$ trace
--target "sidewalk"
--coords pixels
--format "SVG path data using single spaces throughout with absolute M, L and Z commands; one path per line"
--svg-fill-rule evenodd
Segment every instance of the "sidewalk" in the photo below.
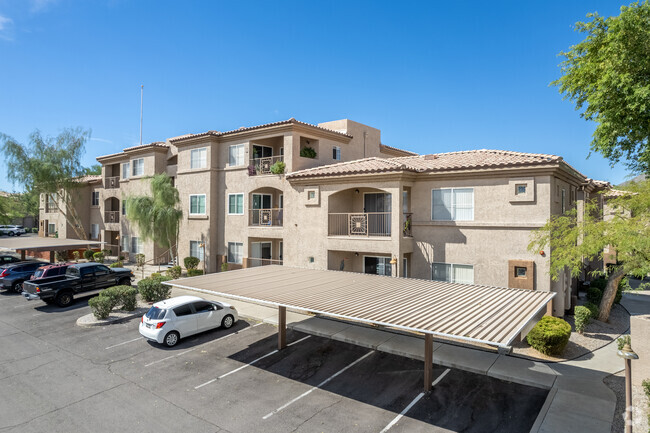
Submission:
M 617 355 L 616 342 L 611 343 L 578 359 L 560 363 L 534 361 L 440 342 L 434 342 L 433 363 L 439 365 L 487 375 L 499 379 L 550 390 L 547 399 L 531 431 L 540 433 L 567 432 L 610 433 L 616 405 L 616 395 L 602 382 L 605 377 L 622 369 L 624 364 Z M 287 326 L 297 331 L 345 342 L 419 360 L 424 360 L 424 342 L 423 338 L 327 318 L 287 311 Z M 239 311 L 240 315 L 274 325 L 278 324 L 278 312 L 276 308 L 216 296 L 207 291 L 192 291 L 174 288 L 173 296 L 191 294 L 231 304 Z M 642 302 L 625 294 L 622 304 L 638 310 L 650 311 L 650 303 Z

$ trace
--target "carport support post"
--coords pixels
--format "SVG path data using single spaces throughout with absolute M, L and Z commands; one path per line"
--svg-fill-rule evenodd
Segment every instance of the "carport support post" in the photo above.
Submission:
M 286 346 L 286 307 L 279 306 L 278 329 L 278 350 L 283 350 Z
M 54 263 L 55 261 L 55 253 L 53 250 L 49 252 L 49 261 L 50 263 Z
M 427 392 L 431 391 L 432 386 L 433 366 L 433 339 L 431 334 L 425 334 L 424 343 L 425 356 L 424 357 L 424 391 Z
M 25 261 L 26 259 L 26 250 L 20 250 L 21 258 L 21 260 Z

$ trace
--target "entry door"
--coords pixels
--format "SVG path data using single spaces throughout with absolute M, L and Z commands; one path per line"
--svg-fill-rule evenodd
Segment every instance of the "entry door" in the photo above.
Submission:
M 391 276 L 391 270 L 390 257 L 378 257 L 364 256 L 364 273 L 371 274 Z
M 261 220 L 261 214 L 260 210 L 265 209 L 272 209 L 272 196 L 269 194 L 253 194 L 252 197 L 253 221 L 253 225 L 259 225 Z
M 258 266 L 266 264 L 269 264 L 272 257 L 272 242 L 253 242 L 251 245 L 251 258 L 256 259 L 253 264 Z
M 391 193 L 366 193 L 364 196 L 364 212 L 368 213 L 368 231 L 370 236 L 389 236 L 391 233 Z

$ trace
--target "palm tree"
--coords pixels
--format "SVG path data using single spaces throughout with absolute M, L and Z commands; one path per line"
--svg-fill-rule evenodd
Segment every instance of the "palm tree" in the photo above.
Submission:
M 126 208 L 127 218 L 137 226 L 139 233 L 143 240 L 153 240 L 159 247 L 169 250 L 172 261 L 176 263 L 177 240 L 180 220 L 182 219 L 182 211 L 179 207 L 180 201 L 178 190 L 172 185 L 172 179 L 165 173 L 155 175 L 150 178 L 152 195 L 126 197 Z

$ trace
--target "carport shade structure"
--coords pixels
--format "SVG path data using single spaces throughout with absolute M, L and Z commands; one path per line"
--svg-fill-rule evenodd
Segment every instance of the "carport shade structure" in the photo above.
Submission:
M 449 338 L 471 343 L 495 346 L 506 353 L 510 352 L 512 342 L 521 334 L 525 334 L 546 311 L 548 303 L 556 293 L 518 289 L 513 289 L 381 276 L 348 272 L 316 270 L 272 265 L 231 271 L 169 281 L 163 284 L 220 295 L 225 297 L 279 307 L 279 324 L 278 345 L 280 350 L 286 346 L 286 308 L 422 334 L 425 338 L 425 390 L 430 391 L 432 379 L 433 336 Z
M 53 238 L 45 237 L 12 237 L 14 238 L 0 239 L 0 247 L 10 249 L 21 253 L 21 257 L 24 261 L 26 251 L 50 251 L 50 261 L 54 262 L 54 251 L 64 251 L 84 247 L 95 247 L 100 246 L 103 242 L 75 239 Z

